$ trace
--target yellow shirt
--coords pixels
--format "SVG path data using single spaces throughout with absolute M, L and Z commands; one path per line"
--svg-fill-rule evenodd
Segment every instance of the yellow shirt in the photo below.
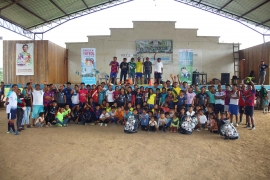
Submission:
M 142 73 L 143 69 L 143 62 L 136 62 L 136 73 Z
M 149 98 L 148 99 L 147 103 L 150 104 L 154 105 L 155 103 L 156 94 L 151 94 Z
M 174 88 L 173 86 L 172 93 L 174 97 L 174 102 L 178 102 L 177 97 L 179 95 L 180 95 L 181 88 L 179 87 Z

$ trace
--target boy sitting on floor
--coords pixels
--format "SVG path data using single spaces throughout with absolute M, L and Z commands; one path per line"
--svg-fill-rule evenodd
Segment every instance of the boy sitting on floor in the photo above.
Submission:
M 67 127 L 68 125 L 67 123 L 69 119 L 68 118 L 64 118 L 66 115 L 66 113 L 64 113 L 64 108 L 62 107 L 60 107 L 59 110 L 56 115 L 55 119 L 57 124 L 55 125 L 62 127 L 62 126 Z
M 102 109 L 102 114 L 101 114 L 99 119 L 100 125 L 101 126 L 102 126 L 104 122 L 105 126 L 107 126 L 109 121 L 110 121 L 110 117 L 109 113 L 106 112 L 106 108 Z

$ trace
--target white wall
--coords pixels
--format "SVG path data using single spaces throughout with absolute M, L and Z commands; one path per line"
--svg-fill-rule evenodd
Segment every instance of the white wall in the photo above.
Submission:
M 170 74 L 178 74 L 179 72 L 178 53 L 179 49 L 194 49 L 193 68 L 194 70 L 203 71 L 208 74 L 208 82 L 213 78 L 221 79 L 221 73 L 230 73 L 231 77 L 233 76 L 233 44 L 227 44 L 219 43 L 219 37 L 213 37 L 197 36 L 197 29 L 175 29 L 175 21 L 163 22 L 133 22 L 133 28 L 115 28 L 111 29 L 111 36 L 88 36 L 88 42 L 66 43 L 68 51 L 68 59 L 69 81 L 73 83 L 79 83 L 81 79 L 80 75 L 76 75 L 76 71 L 81 72 L 80 57 L 81 48 L 96 48 L 97 57 L 97 69 L 101 72 L 106 72 L 109 74 L 110 70 L 109 63 L 115 55 L 118 57 L 118 61 L 121 62 L 123 58 L 121 54 L 136 54 L 136 47 L 135 42 L 136 40 L 161 39 L 173 39 L 173 47 L 172 62 L 164 65 L 164 70 L 163 79 L 168 79 Z M 127 57 L 129 62 L 131 57 Z

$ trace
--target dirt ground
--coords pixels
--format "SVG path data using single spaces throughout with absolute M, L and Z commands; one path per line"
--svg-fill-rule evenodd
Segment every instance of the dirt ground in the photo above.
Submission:
M 207 131 L 195 132 L 191 135 L 183 135 L 176 133 L 161 133 L 163 132 L 151 133 L 139 131 L 137 134 L 123 134 L 123 127 L 117 126 L 99 127 L 101 126 L 85 126 L 72 124 L 68 127 L 37 128 L 27 129 L 18 136 L 6 134 L 7 128 L 7 121 L 5 112 L 2 108 L 0 111 L 0 180 L 10 179 L 17 180 L 41 180 L 45 179 L 66 180 L 73 179 L 77 180 L 108 179 L 211 179 L 270 179 L 270 113 L 264 116 L 261 111 L 257 111 L 255 115 L 257 122 L 257 129 L 253 131 L 246 129 L 243 124 L 237 128 L 240 135 L 240 140 L 225 140 L 216 134 L 212 134 Z

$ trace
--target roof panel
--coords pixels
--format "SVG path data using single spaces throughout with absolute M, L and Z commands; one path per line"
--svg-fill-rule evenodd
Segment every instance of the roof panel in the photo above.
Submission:
M 39 0 L 39 3 L 35 3 L 34 4 L 35 0 L 30 0 L 26 1 L 22 1 L 19 3 L 26 7 L 30 10 L 43 18 L 48 21 L 49 20 L 54 19 L 56 17 L 65 15 L 60 11 L 60 10 L 49 1 L 45 1 Z M 35 23 L 34 25 L 36 25 Z
M 54 1 L 61 9 L 68 14 L 82 10 L 87 8 L 84 4 L 82 0 L 56 0 L 58 1 Z
M 1 1 L 0 4 L 0 9 L 10 4 L 9 2 L 5 1 Z
M 204 0 L 200 2 L 205 3 L 206 3 L 206 4 L 214 7 L 219 9 L 219 8 L 223 6 L 230 1 L 228 0 Z
M 22 8 L 15 4 L 1 11 L 1 15 L 7 19 L 8 19 L 12 21 L 21 26 L 26 27 L 31 26 L 33 24 L 40 23 L 44 22 L 42 20 L 36 17 L 28 12 Z
M 84 0 L 85 2 L 88 6 L 89 7 L 95 6 L 99 4 L 101 4 L 107 1 L 101 0 Z
M 251 12 L 252 13 L 247 14 L 246 17 L 250 19 L 256 19 L 261 22 L 263 22 L 269 19 L 270 18 L 269 14 L 270 16 L 270 2 L 260 7 L 256 10 Z

